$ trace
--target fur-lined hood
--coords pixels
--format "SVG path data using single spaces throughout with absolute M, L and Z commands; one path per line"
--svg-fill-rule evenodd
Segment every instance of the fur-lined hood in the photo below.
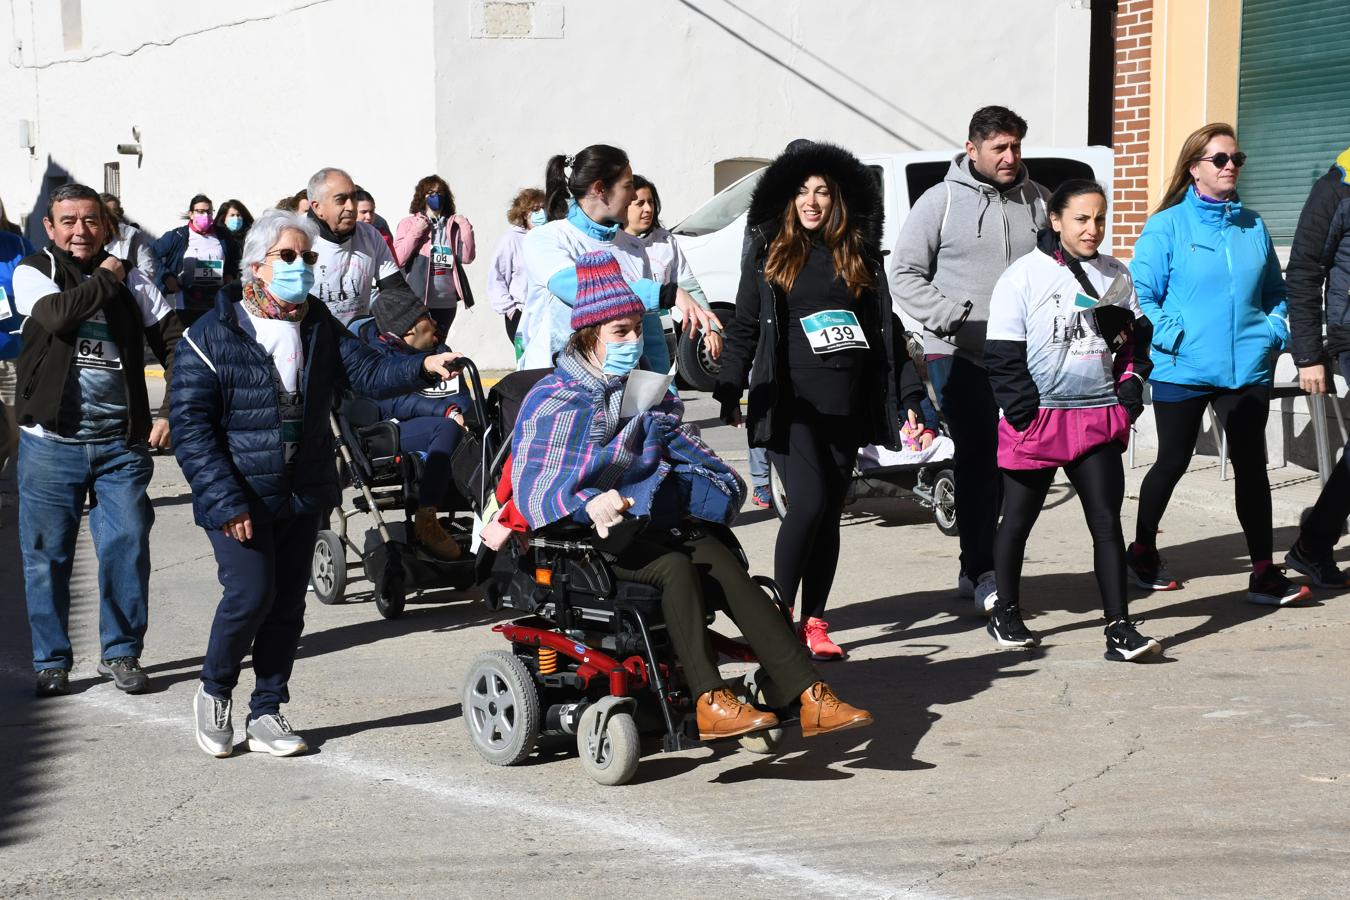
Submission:
M 766 245 L 778 234 L 783 210 L 796 195 L 804 181 L 812 175 L 828 176 L 838 184 L 852 224 L 860 229 L 865 247 L 880 254 L 884 213 L 884 195 L 877 176 L 852 153 L 836 145 L 825 143 L 812 143 L 782 154 L 774 160 L 763 174 L 751 197 L 746 228 L 759 241 Z

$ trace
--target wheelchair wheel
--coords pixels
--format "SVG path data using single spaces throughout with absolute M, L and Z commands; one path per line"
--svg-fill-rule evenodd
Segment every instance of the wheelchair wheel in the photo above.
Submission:
M 524 664 L 510 651 L 497 650 L 480 653 L 473 661 L 461 689 L 462 715 L 474 748 L 490 764 L 502 766 L 514 765 L 525 759 L 535 747 L 540 728 L 540 703 L 533 677 Z
M 738 739 L 740 746 L 747 751 L 758 754 L 772 754 L 777 753 L 784 739 L 784 729 L 779 727 L 745 735 Z M 761 667 L 756 667 L 745 676 L 744 698 L 754 704 L 766 709 L 765 686 L 770 677 Z
M 579 721 L 577 732 L 577 746 L 582 767 L 593 780 L 602 785 L 615 786 L 626 784 L 635 774 L 640 758 L 639 734 L 633 716 L 627 709 L 613 710 L 601 734 L 600 724 L 606 704 L 602 701 L 586 708 Z
M 955 506 L 955 482 L 953 470 L 944 467 L 935 477 L 933 485 L 934 517 L 939 530 L 946 536 L 956 536 L 959 532 Z
M 788 506 L 788 498 L 784 478 L 777 465 L 770 463 L 769 484 L 773 509 L 780 520 L 786 517 Z
M 311 567 L 311 581 L 316 597 L 322 604 L 331 605 L 342 602 L 347 581 L 347 565 L 345 547 L 337 534 L 330 530 L 320 530 L 316 538 Z

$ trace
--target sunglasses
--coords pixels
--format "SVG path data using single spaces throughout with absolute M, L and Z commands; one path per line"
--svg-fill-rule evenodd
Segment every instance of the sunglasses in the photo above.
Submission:
M 316 251 L 310 251 L 298 252 L 289 248 L 269 252 L 267 256 L 277 256 L 285 263 L 289 265 L 295 261 L 297 257 L 301 258 L 306 265 L 312 266 L 317 263 L 318 255 Z
M 1210 161 L 1214 165 L 1216 169 L 1221 170 L 1227 166 L 1231 160 L 1235 168 L 1240 168 L 1245 164 L 1248 155 L 1240 151 L 1230 155 L 1224 152 L 1220 152 L 1208 157 L 1201 157 L 1199 161 Z

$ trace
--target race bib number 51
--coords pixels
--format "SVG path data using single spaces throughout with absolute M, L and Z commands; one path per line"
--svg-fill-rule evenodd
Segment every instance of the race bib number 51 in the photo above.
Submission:
M 856 314 L 847 310 L 827 310 L 801 319 L 801 323 L 809 344 L 816 355 L 825 354 L 847 349 L 867 349 L 869 345 Z

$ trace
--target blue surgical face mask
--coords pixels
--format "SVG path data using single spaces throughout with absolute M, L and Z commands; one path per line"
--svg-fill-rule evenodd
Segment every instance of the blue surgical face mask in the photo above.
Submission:
M 436 212 L 439 212 L 442 206 L 442 196 L 438 193 L 431 193 L 426 196 L 426 204 L 429 209 Z
M 642 349 L 642 342 L 641 338 L 628 341 L 605 343 L 605 358 L 601 369 L 605 374 L 621 376 L 626 375 L 636 367 L 641 357 Z
M 532 212 L 529 218 L 530 226 L 537 227 L 546 224 L 548 220 L 548 216 L 546 211 L 541 209 Z
M 272 262 L 273 278 L 267 286 L 270 293 L 278 299 L 289 304 L 295 305 L 304 301 L 313 286 L 315 278 L 313 268 L 298 258 L 289 264 L 279 259 Z
M 232 232 L 239 232 L 243 227 L 243 220 L 241 216 L 237 215 L 230 215 L 225 218 L 224 223 L 227 229 Z

